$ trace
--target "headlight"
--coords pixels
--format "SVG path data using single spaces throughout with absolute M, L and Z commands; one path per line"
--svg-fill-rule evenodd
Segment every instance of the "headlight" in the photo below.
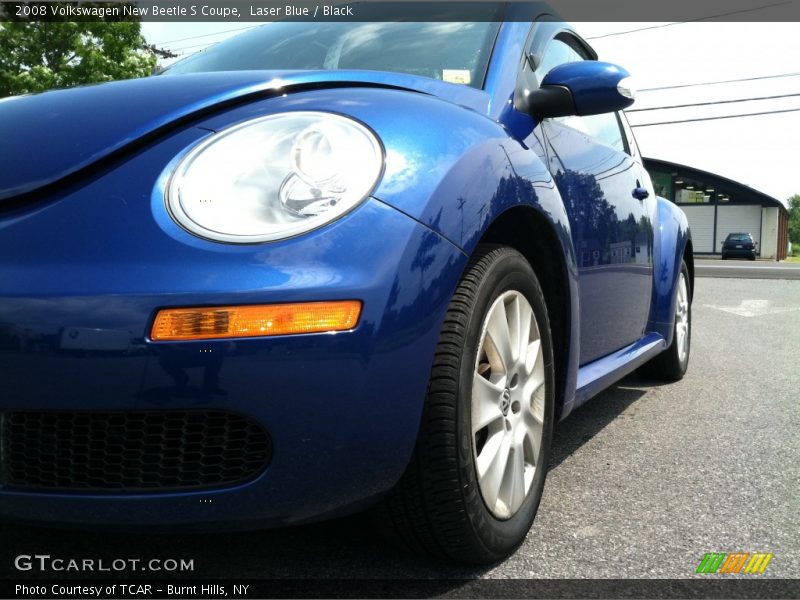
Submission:
M 167 204 L 174 219 L 187 230 L 201 237 L 223 242 L 250 243 L 283 239 L 301 234 L 337 219 L 362 202 L 373 190 L 383 168 L 383 154 L 381 146 L 374 134 L 358 122 L 335 114 L 319 112 L 288 112 L 255 119 L 220 132 L 191 150 L 179 163 L 168 185 Z

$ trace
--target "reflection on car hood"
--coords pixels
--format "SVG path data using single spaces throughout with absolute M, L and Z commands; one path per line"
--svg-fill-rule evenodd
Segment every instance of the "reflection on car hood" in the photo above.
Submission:
M 488 105 L 488 94 L 473 88 L 410 75 L 367 71 L 236 71 L 152 77 L 49 92 L 0 100 L 0 166 L 0 201 L 31 192 L 81 171 L 99 160 L 124 151 L 134 144 L 148 140 L 179 124 L 229 105 L 298 89 L 348 85 L 399 88 L 435 95 L 454 103 L 485 113 Z

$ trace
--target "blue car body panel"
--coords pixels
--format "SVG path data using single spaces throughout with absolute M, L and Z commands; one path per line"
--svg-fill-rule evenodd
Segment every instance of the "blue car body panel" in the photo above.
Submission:
M 9 98 L 0 101 L 0 128 L 3 132 L 4 143 L 0 149 L 0 162 L 5 166 L 0 175 L 0 200 L 31 192 L 43 186 L 54 183 L 132 145 L 174 128 L 193 118 L 263 96 L 276 96 L 306 87 L 357 85 L 415 90 L 422 93 L 445 96 L 452 102 L 484 111 L 489 99 L 484 92 L 468 87 L 405 74 L 341 70 L 337 71 L 248 71 L 189 74 L 178 77 L 152 77 Z M 17 150 L 22 147 L 45 147 L 49 150 L 32 161 L 28 155 Z M 120 118 L 119 107 L 129 103 L 137 107 Z
M 657 215 L 656 240 L 654 257 L 655 263 L 653 282 L 653 297 L 647 330 L 660 334 L 665 340 L 667 345 L 671 344 L 674 331 L 674 320 L 677 291 L 676 283 L 680 273 L 682 261 L 686 258 L 690 273 L 690 295 L 694 288 L 691 243 L 691 235 L 686 214 L 676 205 L 665 198 L 657 197 Z
M 130 504 L 129 514 L 158 515 L 158 522 L 259 520 L 273 524 L 321 515 L 384 491 L 400 477 L 413 447 L 439 327 L 450 298 L 452 283 L 467 257 L 449 241 L 375 199 L 333 224 L 306 236 L 307 251 L 297 253 L 295 239 L 269 245 L 231 246 L 196 239 L 181 230 L 166 236 L 149 200 L 161 170 L 189 143 L 209 133 L 193 127 L 139 152 L 121 166 L 53 202 L 2 223 L 0 242 L 4 258 L 0 283 L 0 339 L 4 348 L 2 409 L 7 410 L 166 410 L 178 408 L 224 409 L 249 415 L 266 425 L 273 439 L 275 454 L 265 474 L 250 484 L 200 496 L 220 498 L 213 506 L 199 505 L 195 493 L 163 511 L 139 496 L 116 499 L 107 509 L 90 509 L 98 521 L 119 519 L 119 503 Z M 158 307 L 362 298 L 365 312 L 353 332 L 228 341 L 155 343 L 146 341 L 155 311 Z M 47 514 L 62 523 L 85 518 L 89 501 L 79 495 L 44 510 L 48 494 L 2 493 L 0 512 L 23 519 Z M 83 356 L 60 347 L 64 330 L 71 328 L 124 331 L 131 343 L 125 348 Z M 166 363 L 179 364 L 190 377 L 189 391 L 178 395 Z M 202 379 L 208 368 L 219 370 L 217 384 L 228 393 L 224 396 L 205 393 Z M 386 452 L 363 452 L 368 448 L 386 448 Z
M 388 491 L 402 475 L 414 447 L 433 357 L 446 310 L 470 255 L 498 219 L 528 211 L 545 225 L 558 249 L 568 329 L 558 408 L 561 417 L 671 343 L 676 282 L 689 237 L 685 215 L 671 203 L 652 197 L 642 208 L 653 227 L 645 299 L 637 281 L 630 299 L 631 307 L 642 314 L 640 336 L 604 355 L 581 361 L 581 318 L 585 320 L 587 275 L 575 242 L 600 246 L 595 232 L 574 227 L 580 220 L 564 197 L 563 173 L 552 167 L 552 142 L 538 122 L 513 108 L 521 52 L 529 39 L 529 24 L 509 21 L 500 28 L 483 90 L 394 73 L 348 71 L 312 72 L 237 72 L 159 77 L 49 93 L 0 102 L 0 123 L 5 137 L 0 159 L 0 348 L 4 383 L 0 410 L 122 410 L 221 409 L 247 415 L 264 425 L 272 438 L 275 452 L 267 469 L 252 481 L 212 491 L 148 494 L 35 493 L 0 487 L 0 515 L 21 519 L 109 523 L 275 525 L 307 521 L 358 509 Z M 164 191 L 174 166 L 190 148 L 218 131 L 257 116 L 295 110 L 320 110 L 341 113 L 365 123 L 386 147 L 386 171 L 370 198 L 341 219 L 297 238 L 257 245 L 220 244 L 195 237 L 176 224 L 165 207 Z M 356 330 L 340 333 L 194 342 L 152 342 L 148 337 L 156 311 L 161 307 L 285 302 L 360 299 L 365 309 Z M 64 338 L 68 332 L 117 331 L 126 342 L 102 352 L 78 352 Z M 172 371 L 176 365 L 190 378 L 189 390 L 177 395 Z M 18 147 L 48 147 L 34 161 Z M 224 395 L 205 388 L 210 372 Z M 119 119 L 121 103 L 135 108 Z M 620 286 L 608 279 L 597 288 Z

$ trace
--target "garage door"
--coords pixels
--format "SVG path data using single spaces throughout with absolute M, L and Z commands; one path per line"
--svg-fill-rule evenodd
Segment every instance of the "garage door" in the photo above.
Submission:
M 717 247 L 714 252 L 720 252 L 721 248 L 721 243 L 729 233 L 751 233 L 760 248 L 761 211 L 761 205 L 754 206 L 718 206 L 717 223 Z
M 701 253 L 710 253 L 714 252 L 713 244 L 714 222 L 714 206 L 705 205 L 693 206 L 688 206 L 684 205 L 680 207 L 686 214 L 691 232 L 694 252 Z

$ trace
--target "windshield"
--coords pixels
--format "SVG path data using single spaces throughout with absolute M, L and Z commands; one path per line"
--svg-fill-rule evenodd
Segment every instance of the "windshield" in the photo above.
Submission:
M 162 74 L 167 75 L 215 71 L 244 70 L 317 70 L 363 69 L 407 73 L 481 88 L 499 25 L 494 22 L 405 22 L 337 23 L 273 22 L 241 34 L 178 62 Z
M 740 233 L 728 234 L 728 241 L 741 242 L 750 242 L 752 238 L 750 234 Z

